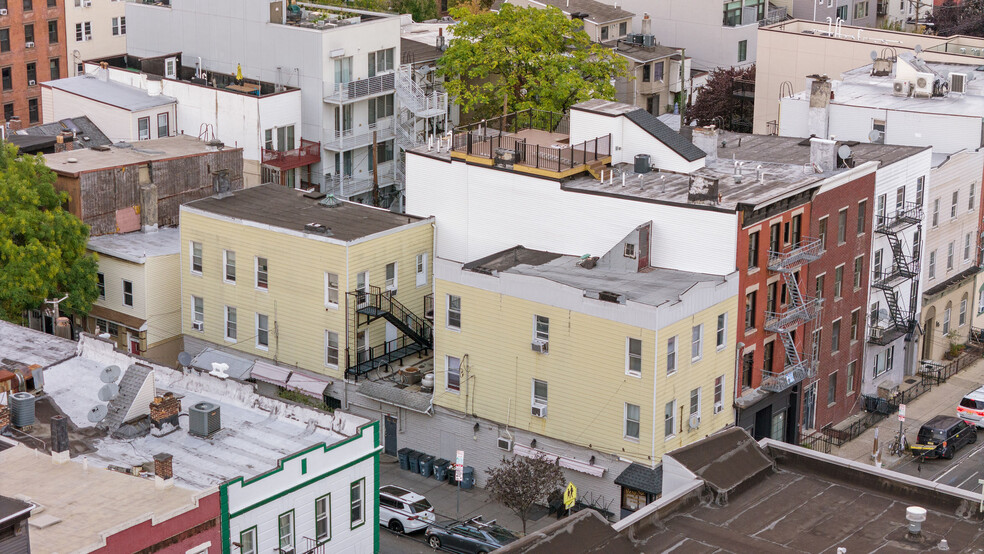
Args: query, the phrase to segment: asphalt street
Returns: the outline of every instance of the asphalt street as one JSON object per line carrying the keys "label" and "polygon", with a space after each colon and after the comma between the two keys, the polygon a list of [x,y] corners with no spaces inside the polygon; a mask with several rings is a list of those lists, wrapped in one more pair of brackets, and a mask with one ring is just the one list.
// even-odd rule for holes
{"label": "asphalt street", "polygon": [[984,429],[977,429],[980,437],[976,443],[967,445],[956,452],[952,460],[934,459],[920,462],[918,458],[909,455],[898,465],[891,468],[895,471],[933,481],[966,490],[981,493],[982,487],[978,480],[984,478]]}

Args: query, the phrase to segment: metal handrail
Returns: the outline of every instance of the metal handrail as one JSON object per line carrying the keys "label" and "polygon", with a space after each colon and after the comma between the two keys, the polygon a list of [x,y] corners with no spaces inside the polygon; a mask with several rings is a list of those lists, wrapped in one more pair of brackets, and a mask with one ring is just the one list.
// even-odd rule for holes
{"label": "metal handrail", "polygon": [[801,237],[800,241],[792,245],[787,249],[780,251],[769,251],[768,268],[772,271],[778,271],[787,270],[820,258],[824,251],[823,242],[821,238],[807,237]]}
{"label": "metal handrail", "polygon": [[341,83],[324,83],[324,102],[343,102],[395,91],[395,73],[390,72],[362,79]]}
{"label": "metal handrail", "polygon": [[876,223],[875,230],[882,233],[891,232],[898,228],[903,228],[917,224],[922,220],[923,214],[923,205],[913,202],[907,202],[903,204],[903,208],[894,212],[890,215],[884,216],[876,216]]}

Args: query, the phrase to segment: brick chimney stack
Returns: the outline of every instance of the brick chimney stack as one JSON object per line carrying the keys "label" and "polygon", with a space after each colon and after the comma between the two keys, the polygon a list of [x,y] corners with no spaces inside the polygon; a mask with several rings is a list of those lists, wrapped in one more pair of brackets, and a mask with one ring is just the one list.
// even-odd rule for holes
{"label": "brick chimney stack", "polygon": [[158,429],[161,429],[166,422],[176,428],[180,426],[179,419],[179,415],[181,411],[181,401],[170,392],[166,392],[161,396],[155,397],[154,401],[150,404],[150,415],[152,424]]}
{"label": "brick chimney stack", "polygon": [[154,456],[154,462],[155,484],[158,489],[163,489],[171,487],[174,485],[172,462],[172,455],[165,453],[159,453]]}
{"label": "brick chimney stack", "polygon": [[51,417],[51,441],[52,459],[53,463],[60,464],[68,462],[70,458],[68,430],[68,420],[65,416],[59,415]]}

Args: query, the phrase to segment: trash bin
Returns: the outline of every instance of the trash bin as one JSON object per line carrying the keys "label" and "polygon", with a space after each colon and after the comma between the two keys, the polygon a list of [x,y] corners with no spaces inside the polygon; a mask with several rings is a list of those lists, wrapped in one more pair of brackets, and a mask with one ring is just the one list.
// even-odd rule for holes
{"label": "trash bin", "polygon": [[408,448],[403,448],[398,450],[398,457],[400,468],[404,470],[409,470],[409,454],[412,450]]}
{"label": "trash bin", "polygon": [[458,484],[456,477],[456,473],[455,466],[454,462],[449,461],[448,474],[447,478],[450,485],[457,486]]}
{"label": "trash bin", "polygon": [[439,481],[446,481],[448,477],[448,468],[450,461],[446,459],[441,458],[434,461],[433,474],[434,478]]}
{"label": "trash bin", "polygon": [[471,489],[474,485],[474,468],[470,466],[463,467],[462,475],[461,488],[464,489]]}
{"label": "trash bin", "polygon": [[435,457],[430,455],[422,454],[419,459],[419,472],[422,476],[426,477],[430,477],[432,474]]}
{"label": "trash bin", "polygon": [[408,454],[409,470],[414,473],[420,472],[419,465],[419,458],[423,453],[413,450]]}

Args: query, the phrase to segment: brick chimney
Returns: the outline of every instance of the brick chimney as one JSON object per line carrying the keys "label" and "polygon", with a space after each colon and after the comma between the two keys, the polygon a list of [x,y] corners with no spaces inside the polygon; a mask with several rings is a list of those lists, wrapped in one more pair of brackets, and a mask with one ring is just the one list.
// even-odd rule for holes
{"label": "brick chimney", "polygon": [[141,230],[144,232],[156,231],[158,228],[158,190],[156,184],[152,183],[148,183],[140,185],[140,216]]}
{"label": "brick chimney", "polygon": [[152,424],[159,430],[166,422],[176,428],[180,426],[179,421],[179,415],[181,411],[181,401],[170,392],[166,392],[161,396],[155,397],[154,401],[150,404],[150,415]]}
{"label": "brick chimney", "polygon": [[826,75],[815,76],[811,84],[811,88],[808,115],[808,130],[811,135],[825,139],[827,139],[830,100],[832,84]]}
{"label": "brick chimney", "polygon": [[0,431],[3,431],[10,423],[10,415],[8,406],[5,403],[0,406]]}
{"label": "brick chimney", "polygon": [[159,453],[154,456],[154,462],[155,484],[158,489],[162,489],[172,487],[174,483],[172,464],[172,455],[165,453]]}
{"label": "brick chimney", "polygon": [[705,163],[714,162],[718,157],[718,143],[719,133],[715,125],[704,127],[698,127],[693,130],[692,143],[706,153]]}
{"label": "brick chimney", "polygon": [[54,153],[64,152],[66,149],[65,145],[64,138],[61,134],[55,136],[56,141],[54,147]]}
{"label": "brick chimney", "polygon": [[62,464],[68,462],[70,458],[68,430],[68,421],[67,417],[60,415],[52,416],[50,423],[51,429],[51,440],[52,462],[58,464]]}

